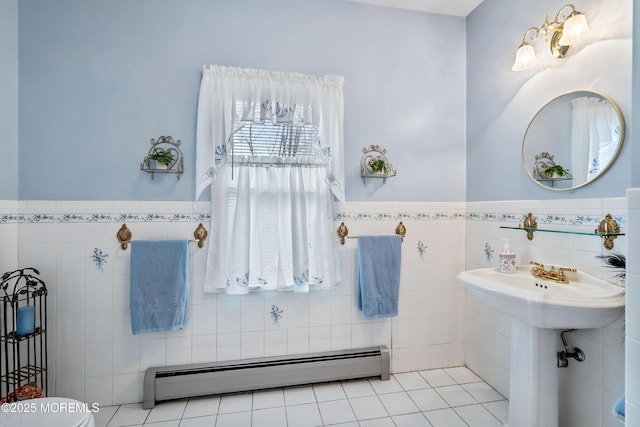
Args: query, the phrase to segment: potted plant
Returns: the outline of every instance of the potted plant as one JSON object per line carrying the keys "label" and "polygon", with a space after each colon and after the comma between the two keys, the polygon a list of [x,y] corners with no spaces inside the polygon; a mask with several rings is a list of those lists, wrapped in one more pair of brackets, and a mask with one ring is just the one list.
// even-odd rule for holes
{"label": "potted plant", "polygon": [[387,174],[387,165],[384,159],[383,159],[379,157],[377,158],[369,161],[368,164],[369,168],[371,169],[372,173],[382,173]]}
{"label": "potted plant", "polygon": [[168,149],[166,150],[158,147],[154,147],[151,153],[146,158],[150,169],[168,169],[170,165],[174,162],[175,158],[174,154]]}
{"label": "potted plant", "polygon": [[552,178],[557,178],[565,176],[567,177],[570,175],[569,170],[558,164],[557,164],[546,167],[543,172],[544,172],[545,176]]}

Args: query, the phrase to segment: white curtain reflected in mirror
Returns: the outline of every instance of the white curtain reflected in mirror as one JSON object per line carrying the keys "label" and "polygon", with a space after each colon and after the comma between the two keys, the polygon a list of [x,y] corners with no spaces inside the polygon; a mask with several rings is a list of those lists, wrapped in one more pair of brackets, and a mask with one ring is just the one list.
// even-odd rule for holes
{"label": "white curtain reflected in mirror", "polygon": [[572,113],[572,131],[571,136],[572,164],[580,166],[574,168],[573,175],[577,182],[582,182],[590,180],[597,176],[611,161],[616,152],[620,133],[620,125],[617,114],[607,100],[594,97],[581,97],[571,101]]}
{"label": "white curtain reflected in mirror", "polygon": [[624,139],[624,119],[620,110],[614,101],[605,95],[590,91],[577,91],[565,94],[550,101],[539,110],[530,123],[525,134],[522,147],[522,161],[527,174],[537,184],[550,190],[570,190],[581,187],[598,178],[613,164],[621,149]]}

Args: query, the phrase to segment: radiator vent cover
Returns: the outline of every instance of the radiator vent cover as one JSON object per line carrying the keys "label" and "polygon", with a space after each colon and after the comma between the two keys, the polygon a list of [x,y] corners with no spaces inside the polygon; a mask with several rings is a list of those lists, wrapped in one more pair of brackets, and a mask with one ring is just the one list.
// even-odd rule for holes
{"label": "radiator vent cover", "polygon": [[379,377],[383,380],[389,379],[390,371],[389,349],[385,346],[371,348],[272,357],[208,363],[148,368],[144,374],[143,409],[154,408],[156,402],[184,398],[264,389],[358,378]]}

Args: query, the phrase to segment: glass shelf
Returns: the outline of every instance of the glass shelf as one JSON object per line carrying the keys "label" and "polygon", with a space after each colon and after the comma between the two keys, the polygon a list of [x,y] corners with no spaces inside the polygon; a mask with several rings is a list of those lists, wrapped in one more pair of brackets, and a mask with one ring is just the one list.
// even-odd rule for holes
{"label": "glass shelf", "polygon": [[604,219],[594,231],[595,232],[573,231],[550,229],[539,229],[537,226],[537,221],[531,212],[529,212],[522,224],[517,227],[507,226],[501,226],[499,228],[526,231],[528,240],[533,240],[535,231],[579,235],[597,236],[602,238],[604,248],[610,250],[614,248],[614,240],[619,236],[624,236],[625,234],[620,232],[621,230],[618,224],[611,214],[607,214]]}
{"label": "glass shelf", "polygon": [[626,233],[606,233],[584,232],[577,231],[557,230],[551,229],[529,228],[521,227],[503,226],[498,227],[504,229],[509,229],[525,231],[530,232],[548,232],[565,234],[580,235],[584,235],[604,237],[613,236],[624,236]]}

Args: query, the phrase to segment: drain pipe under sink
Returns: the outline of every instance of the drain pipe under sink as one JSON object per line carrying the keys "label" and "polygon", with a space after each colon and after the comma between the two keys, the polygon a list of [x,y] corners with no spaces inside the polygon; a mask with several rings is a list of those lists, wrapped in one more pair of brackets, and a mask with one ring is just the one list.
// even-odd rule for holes
{"label": "drain pipe under sink", "polygon": [[557,368],[564,368],[568,367],[569,362],[568,358],[572,358],[579,362],[583,362],[586,357],[583,351],[578,348],[570,349],[565,338],[565,333],[573,332],[577,329],[569,329],[561,332],[560,336],[564,347],[563,351],[557,351]]}

